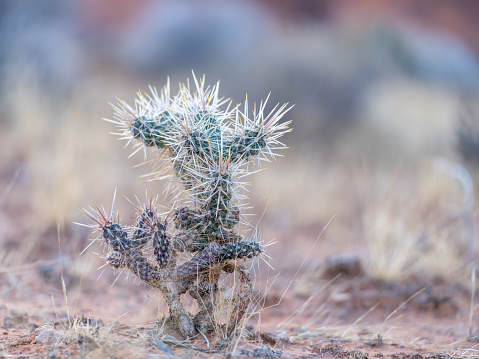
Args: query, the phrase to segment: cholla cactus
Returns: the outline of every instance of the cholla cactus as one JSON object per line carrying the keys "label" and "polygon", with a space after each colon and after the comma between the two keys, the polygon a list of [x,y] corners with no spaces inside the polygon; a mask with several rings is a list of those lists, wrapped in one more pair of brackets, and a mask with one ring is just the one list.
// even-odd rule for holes
{"label": "cholla cactus", "polygon": [[[247,100],[242,112],[239,107],[231,108],[230,101],[218,97],[218,85],[205,89],[204,78],[199,81],[195,78],[195,90],[191,91],[189,84],[181,85],[177,96],[170,95],[169,82],[159,94],[153,87],[149,96],[139,93],[134,108],[122,101],[114,109],[116,113],[113,123],[120,129],[119,135],[133,145],[136,151],[143,149],[146,157],[148,147],[156,150],[151,177],[155,179],[170,177],[168,189],[174,196],[174,205],[167,215],[174,227],[158,211],[155,200],[151,199],[144,205],[135,205],[138,213],[136,224],[130,227],[124,226],[113,215],[113,208],[109,216],[97,208],[85,212],[97,223],[91,226],[101,233],[95,240],[101,240],[107,251],[106,261],[114,268],[126,268],[143,282],[160,290],[169,307],[170,319],[186,337],[191,337],[197,329],[205,333],[218,328],[213,311],[216,304],[219,280],[222,272],[235,273],[238,279],[233,298],[233,309],[225,329],[231,333],[245,314],[252,295],[252,283],[247,270],[238,260],[256,257],[264,252],[264,247],[258,239],[245,239],[236,228],[241,219],[241,209],[244,204],[245,183],[241,180],[251,172],[251,162],[269,161],[276,156],[275,151],[285,147],[278,139],[288,131],[289,122],[279,122],[288,109],[286,104],[265,113],[266,101],[250,115]],[[185,310],[180,301],[180,296],[187,292],[198,301],[199,312],[193,316]],[[190,253],[191,258],[179,266],[177,262],[180,252]]]}

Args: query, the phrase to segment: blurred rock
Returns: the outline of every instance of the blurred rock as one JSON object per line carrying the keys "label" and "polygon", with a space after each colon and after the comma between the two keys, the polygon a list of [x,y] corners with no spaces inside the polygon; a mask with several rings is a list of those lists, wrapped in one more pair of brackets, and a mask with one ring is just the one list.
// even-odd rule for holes
{"label": "blurred rock", "polygon": [[15,311],[9,311],[7,315],[5,315],[4,320],[4,327],[9,328],[27,328],[29,325],[29,321],[28,314],[24,313],[20,313]]}
{"label": "blurred rock", "polygon": [[264,343],[268,344],[272,346],[280,345],[286,342],[289,342],[289,339],[286,334],[282,333],[266,332],[261,332],[260,336]]}
{"label": "blurred rock", "polygon": [[37,268],[38,273],[43,280],[47,282],[55,280],[59,278],[60,276],[60,272],[59,270],[54,263],[53,263],[47,262],[49,263],[39,263],[36,268]]}
{"label": "blurred rock", "polygon": [[457,151],[463,162],[474,177],[477,177],[477,172],[479,168],[479,109],[476,104],[478,101],[470,103],[465,102],[460,111],[459,119],[456,124],[456,134],[455,143]]}
{"label": "blurred rock", "polygon": [[346,255],[348,256],[329,257],[326,259],[324,273],[323,275],[327,278],[333,278],[338,275],[350,277],[355,277],[363,275],[363,270],[361,264],[360,258],[355,255]]}
{"label": "blurred rock", "polygon": [[378,82],[371,86],[363,93],[361,104],[357,110],[357,122],[341,134],[340,141],[337,151],[345,156],[354,157],[363,156],[373,163],[419,163],[423,160],[435,156],[448,156],[455,150],[456,132],[456,124],[459,113],[459,94],[449,89],[433,87],[424,83],[397,78]]}
{"label": "blurred rock", "polygon": [[400,71],[407,75],[431,84],[443,85],[464,90],[479,91],[479,66],[476,58],[463,42],[448,33],[419,27],[407,23],[387,24],[383,23],[371,28],[370,46],[377,52],[373,54],[378,58],[390,63]]}
{"label": "blurred rock", "polygon": [[329,300],[333,303],[338,305],[341,304],[346,303],[352,300],[352,296],[350,293],[338,292],[340,293],[336,292],[331,294]]}
{"label": "blurred rock", "polygon": [[258,7],[245,2],[237,1],[188,2],[166,1],[152,3],[144,8],[142,15],[125,33],[119,55],[126,63],[134,68],[150,70],[177,67],[184,69],[194,69],[215,66],[235,72],[241,71],[246,63],[253,56],[255,51],[264,51],[264,47],[270,47],[273,34],[268,33],[268,17],[266,13],[261,13]]}
{"label": "blurred rock", "polygon": [[49,345],[57,343],[62,339],[62,335],[53,330],[47,329],[42,331],[36,336],[35,335],[35,340],[40,343],[45,345]]}
{"label": "blurred rock", "polygon": [[82,72],[83,65],[87,57],[81,49],[77,40],[75,31],[74,12],[75,0],[60,1],[56,0],[43,0],[32,3],[24,0],[7,0],[2,2],[4,11],[0,18],[0,44],[0,67],[3,67],[2,71],[10,81],[18,81],[17,76],[32,76],[50,90],[70,88],[79,77]]}

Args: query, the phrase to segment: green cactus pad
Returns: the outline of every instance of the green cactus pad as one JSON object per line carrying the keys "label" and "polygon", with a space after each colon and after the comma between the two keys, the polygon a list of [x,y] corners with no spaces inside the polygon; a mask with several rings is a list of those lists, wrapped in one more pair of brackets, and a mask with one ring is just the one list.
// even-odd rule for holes
{"label": "green cactus pad", "polygon": [[263,247],[257,242],[250,242],[243,241],[233,244],[228,244],[220,249],[220,258],[223,260],[231,259],[231,260],[247,258],[251,258],[263,252]]}

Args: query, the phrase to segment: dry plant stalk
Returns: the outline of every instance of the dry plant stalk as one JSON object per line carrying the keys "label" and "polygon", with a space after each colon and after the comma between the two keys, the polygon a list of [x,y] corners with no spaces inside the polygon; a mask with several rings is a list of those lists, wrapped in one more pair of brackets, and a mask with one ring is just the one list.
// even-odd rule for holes
{"label": "dry plant stalk", "polygon": [[[232,297],[233,308],[227,324],[223,324],[221,332],[232,334],[247,312],[252,296],[252,281],[246,267],[238,261],[264,254],[264,246],[254,230],[252,239],[246,239],[237,229],[238,223],[242,223],[241,210],[244,205],[246,183],[241,180],[253,172],[251,164],[274,160],[276,150],[286,148],[278,139],[289,130],[289,122],[279,122],[291,107],[277,105],[270,113],[265,113],[266,101],[249,113],[247,99],[242,112],[238,106],[231,108],[231,101],[218,97],[218,85],[205,88],[204,77],[198,81],[194,76],[195,89],[191,91],[189,83],[180,85],[179,93],[172,97],[168,82],[161,92],[150,87],[151,95],[139,93],[134,108],[121,100],[115,108],[115,120],[108,120],[118,126],[121,138],[133,143],[136,152],[142,150],[147,158],[146,148],[153,148],[157,156],[151,160],[153,166],[152,179],[170,178],[167,193],[173,195],[174,204],[168,213],[159,214],[155,198],[146,199],[148,203],[135,205],[138,214],[136,223],[129,227],[121,224],[118,215],[114,216],[113,206],[109,215],[97,207],[84,211],[96,223],[89,226],[100,233],[93,242],[100,240],[107,252],[106,261],[113,268],[125,268],[145,283],[161,292],[169,307],[169,319],[185,337],[192,337],[197,330],[203,333],[211,333],[222,326],[216,320],[214,310],[219,305],[218,284],[221,276],[231,272],[237,277]],[[197,301],[199,310],[194,316],[186,311],[179,298],[187,292]],[[190,253],[190,259],[178,265],[180,253]],[[174,227],[166,220],[171,217]]]}

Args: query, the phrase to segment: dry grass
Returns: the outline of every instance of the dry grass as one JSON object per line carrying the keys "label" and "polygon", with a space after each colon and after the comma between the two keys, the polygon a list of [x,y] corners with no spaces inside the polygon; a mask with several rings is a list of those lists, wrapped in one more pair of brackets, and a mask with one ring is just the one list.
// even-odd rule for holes
{"label": "dry grass", "polygon": [[[413,277],[434,277],[465,284],[470,282],[470,269],[467,264],[468,234],[463,221],[463,194],[460,182],[434,169],[432,159],[425,159],[420,167],[387,168],[357,167],[347,170],[339,164],[320,168],[304,159],[286,164],[287,172],[278,166],[261,175],[255,183],[254,192],[264,194],[266,198],[254,206],[266,208],[267,212],[263,219],[268,225],[265,229],[265,237],[278,235],[278,228],[282,234],[278,241],[293,241],[297,243],[289,255],[294,256],[296,247],[304,254],[310,243],[329,217],[336,215],[322,241],[322,251],[326,254],[340,254],[330,248],[333,241],[341,244],[344,253],[356,252],[362,259],[364,267],[370,277],[393,282]],[[319,261],[317,267],[310,263],[311,271],[321,267]]]}
{"label": "dry grass", "polygon": [[464,260],[467,250],[467,235],[462,219],[462,196],[453,180],[435,172],[431,165],[429,170],[425,170],[420,173],[400,173],[391,176],[387,175],[367,181],[374,191],[366,192],[365,206],[362,214],[364,238],[368,248],[368,257],[365,261],[365,268],[371,277],[389,281],[403,280],[412,277],[438,277],[451,281],[468,282]]}
{"label": "dry grass", "polygon": [[20,169],[21,189],[28,197],[28,204],[40,222],[54,227],[58,224],[70,225],[73,219],[79,216],[78,208],[86,202],[86,198],[104,199],[110,197],[116,187],[126,188],[122,192],[132,195],[142,184],[138,174],[130,168],[132,164],[124,160],[126,151],[122,151],[122,147],[109,133],[112,129],[101,118],[111,113],[106,104],[108,100],[94,90],[86,98],[84,93],[89,90],[85,88],[73,93],[54,96],[43,92],[40,85],[29,77],[16,81],[9,94],[7,104],[9,118],[2,118],[4,130],[8,133],[1,145],[1,161]]}

